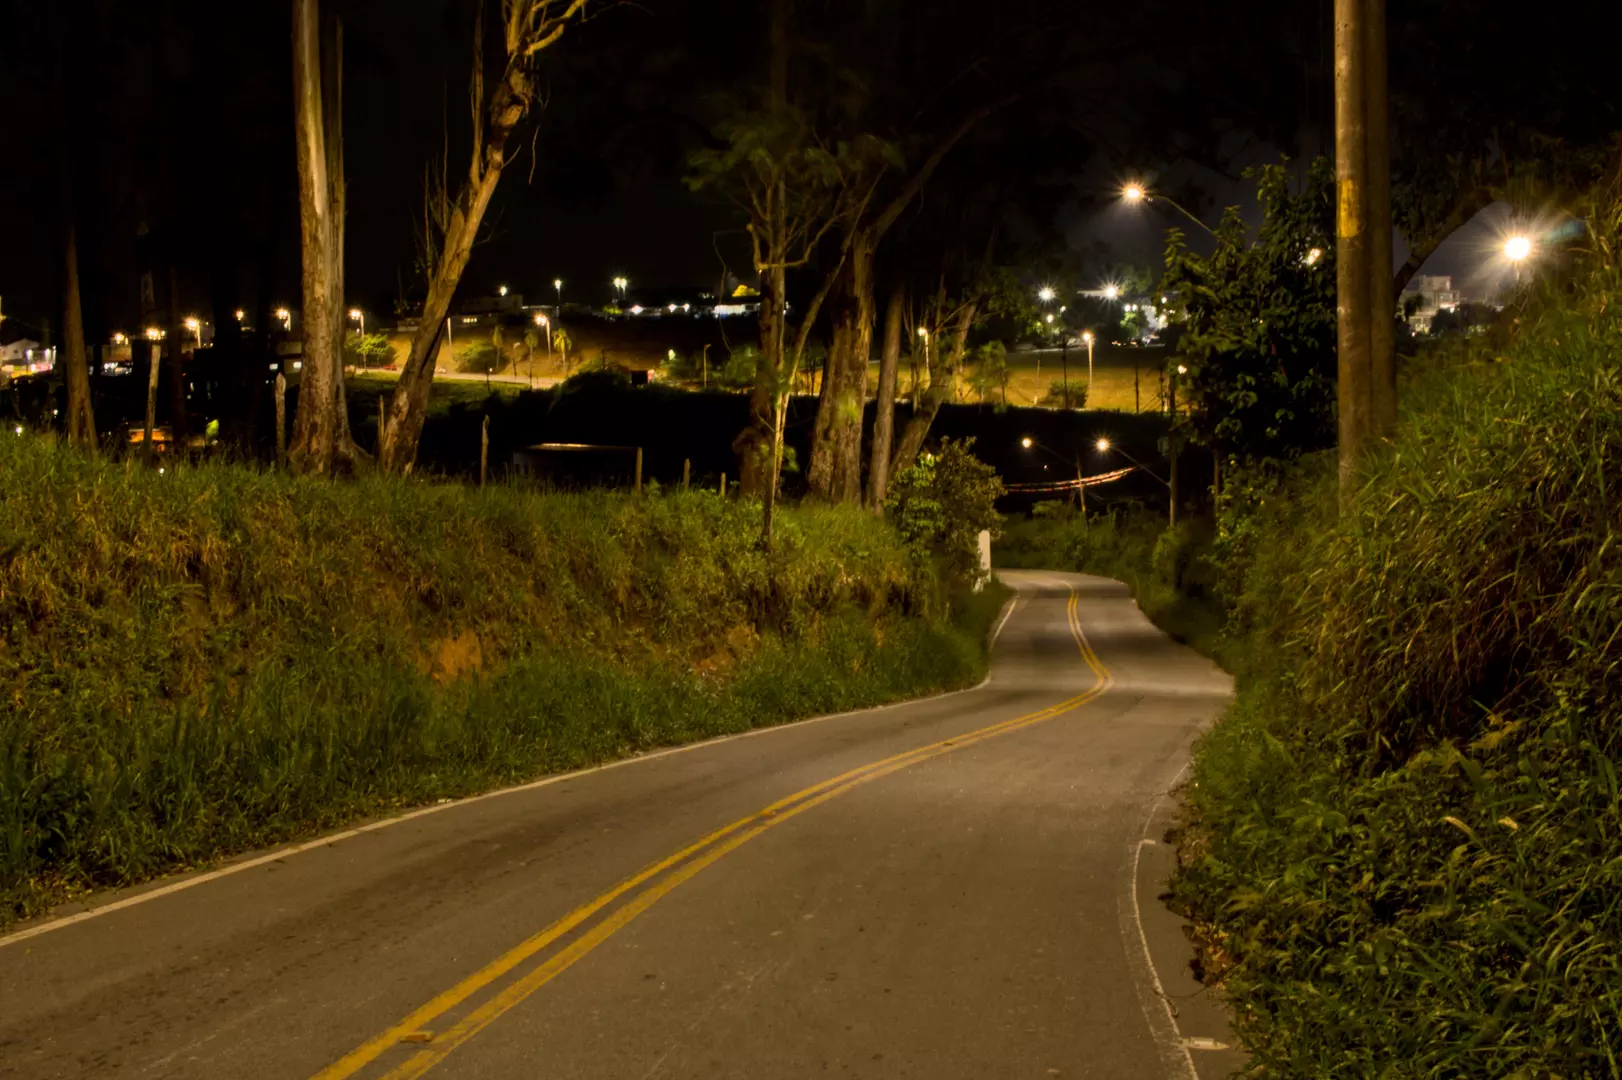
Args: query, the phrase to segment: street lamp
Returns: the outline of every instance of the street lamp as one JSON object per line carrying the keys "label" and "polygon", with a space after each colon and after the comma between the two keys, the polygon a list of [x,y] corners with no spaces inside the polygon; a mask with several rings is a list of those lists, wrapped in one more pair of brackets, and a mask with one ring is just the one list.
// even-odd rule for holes
{"label": "street lamp", "polygon": [[503,298],[507,297],[509,290],[506,285],[500,285],[498,288],[498,295]]}
{"label": "street lamp", "polygon": [[1215,232],[1195,215],[1167,196],[1149,193],[1141,184],[1134,182],[1126,185],[1121,192],[1122,199],[1130,204],[1161,202],[1171,206],[1208,233],[1215,237]]}
{"label": "street lamp", "polygon": [[201,329],[201,322],[196,316],[191,317],[187,317],[184,321],[185,328],[193,332],[196,337],[197,348],[202,348]]}
{"label": "street lamp", "polygon": [[1086,514],[1085,488],[1079,454],[1071,461],[1035,441],[1032,437],[1026,436],[1021,439],[1021,446],[1028,450],[1035,449],[1047,454],[1056,460],[1067,466],[1073,466],[1076,471],[1076,494],[1084,519]]}
{"label": "street lamp", "polygon": [[1121,291],[1118,285],[1112,283],[1106,285],[1103,290],[1104,295],[1107,299],[1112,301],[1118,299]]}
{"label": "street lamp", "polygon": [[1044,286],[1039,290],[1038,295],[1039,299],[1044,303],[1050,303],[1055,299],[1056,295],[1055,290],[1050,286]]}
{"label": "street lamp", "polygon": [[364,314],[362,310],[358,308],[353,308],[347,313],[350,319],[358,322],[359,326],[359,334],[363,337],[365,336],[364,321]]}
{"label": "street lamp", "polygon": [[[1082,338],[1087,347],[1088,353],[1088,381],[1087,386],[1088,398],[1091,399],[1091,388],[1093,380],[1093,352],[1095,340],[1094,334],[1089,330],[1083,333]],[[1095,401],[1093,408],[1097,407]]]}
{"label": "street lamp", "polygon": [[284,330],[290,330],[290,323],[291,315],[290,310],[284,307],[276,309],[274,313],[275,317],[283,323]]}
{"label": "street lamp", "polygon": [[1524,235],[1515,235],[1508,238],[1504,244],[1503,251],[1506,258],[1513,263],[1523,262],[1531,256],[1533,248],[1532,241]]}
{"label": "street lamp", "polygon": [[243,322],[245,319],[245,311],[242,309],[237,309],[234,313],[235,319],[239,322]]}

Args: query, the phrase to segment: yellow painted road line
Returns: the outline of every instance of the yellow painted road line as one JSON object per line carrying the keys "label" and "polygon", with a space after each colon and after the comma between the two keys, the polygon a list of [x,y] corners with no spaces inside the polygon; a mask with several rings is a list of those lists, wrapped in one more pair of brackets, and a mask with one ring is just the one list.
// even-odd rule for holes
{"label": "yellow painted road line", "polygon": [[397,1023],[317,1074],[314,1080],[347,1080],[392,1048],[573,931],[615,901],[683,862],[687,863],[656,885],[642,892],[547,961],[491,998],[447,1031],[435,1037],[432,1044],[386,1076],[390,1079],[419,1076],[484,1027],[539,989],[686,880],[769,828],[865,783],[951,751],[1062,715],[1106,693],[1113,681],[1087,641],[1077,615],[1079,597],[1073,589],[1067,603],[1067,620],[1082,656],[1100,681],[1085,693],[1037,711],[854,768],[785,797],[748,816],[728,824],[641,871],[573,911],[417,1009]]}

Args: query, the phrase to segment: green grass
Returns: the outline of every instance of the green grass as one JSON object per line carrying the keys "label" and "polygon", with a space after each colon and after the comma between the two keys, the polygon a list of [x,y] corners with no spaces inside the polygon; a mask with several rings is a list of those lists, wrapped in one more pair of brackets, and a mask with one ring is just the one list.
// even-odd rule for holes
{"label": "green grass", "polygon": [[814,508],[784,512],[770,557],[755,545],[759,508],[706,495],[535,494],[376,479],[317,484],[233,466],[172,467],[163,474],[93,461],[30,437],[0,440],[0,770],[0,919],[23,915],[96,886],[122,884],[370,815],[669,744],[971,683],[984,673],[984,637],[1001,599],[993,590],[955,607],[887,526],[867,515]]}
{"label": "green grass", "polygon": [[1214,549],[1233,602],[1228,634],[1245,660],[1237,706],[1200,745],[1189,795],[1196,817],[1174,894],[1204,929],[1208,968],[1220,974],[1254,1078],[1590,1078],[1622,1076],[1622,489],[1622,338],[1611,315],[1564,300],[1525,315],[1514,337],[1473,345],[1404,389],[1404,422],[1393,448],[1370,462],[1349,505],[1337,514],[1332,474],[1316,465],[1299,470],[1291,488],[1257,487],[1248,508],[1237,508]]}

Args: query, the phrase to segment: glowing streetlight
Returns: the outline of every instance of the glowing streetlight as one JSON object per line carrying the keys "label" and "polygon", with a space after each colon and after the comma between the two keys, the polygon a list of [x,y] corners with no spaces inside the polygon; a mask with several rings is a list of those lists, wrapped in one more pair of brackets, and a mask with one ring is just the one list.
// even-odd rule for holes
{"label": "glowing streetlight", "polygon": [[360,308],[351,308],[347,314],[350,319],[358,322],[360,335],[364,337],[365,333],[364,324],[364,314]]}
{"label": "glowing streetlight", "polygon": [[1513,263],[1521,263],[1531,256],[1533,248],[1532,241],[1524,235],[1515,235],[1508,238],[1504,243],[1503,252],[1506,258]]}
{"label": "glowing streetlight", "polygon": [[155,341],[160,340],[163,335],[162,329],[155,327],[148,327],[145,331],[145,336],[150,340]]}
{"label": "glowing streetlight", "polygon": [[1135,205],[1156,202],[1164,203],[1175,209],[1208,233],[1214,236],[1214,231],[1196,216],[1167,196],[1149,193],[1143,185],[1133,181],[1122,188],[1121,197],[1125,202]]}
{"label": "glowing streetlight", "polygon": [[1050,286],[1044,286],[1039,290],[1038,295],[1039,299],[1044,303],[1050,303],[1055,299],[1056,295],[1055,290]]}
{"label": "glowing streetlight", "polygon": [[1102,452],[1106,452],[1111,448],[1111,444],[1109,438],[1099,438],[1095,444],[1098,451]]}
{"label": "glowing streetlight", "polygon": [[1113,301],[1119,298],[1120,294],[1120,287],[1114,284],[1108,284],[1103,288],[1103,293],[1106,298]]}
{"label": "glowing streetlight", "polygon": [[498,287],[498,295],[504,298],[507,296],[509,291],[507,285],[502,285]]}
{"label": "glowing streetlight", "polygon": [[561,291],[563,284],[563,280],[560,278],[556,278],[553,283],[556,294],[559,307],[561,306]]}
{"label": "glowing streetlight", "polygon": [[537,326],[544,326],[548,324],[548,316],[538,313],[534,317],[534,321]]}
{"label": "glowing streetlight", "polygon": [[1032,438],[1027,436],[1021,439],[1022,448],[1029,449],[1034,445]]}
{"label": "glowing streetlight", "polygon": [[184,320],[184,325],[186,329],[192,331],[196,337],[196,344],[198,349],[202,348],[201,329],[201,322],[196,316],[188,317]]}
{"label": "glowing streetlight", "polygon": [[245,319],[245,311],[242,309],[237,309],[234,313],[235,319],[239,322],[243,322]]}
{"label": "glowing streetlight", "polygon": [[112,339],[114,345],[122,345],[127,344],[128,340],[127,336],[122,332],[114,332]]}
{"label": "glowing streetlight", "polygon": [[1082,339],[1088,349],[1088,378],[1087,389],[1088,397],[1092,398],[1091,391],[1094,375],[1094,369],[1093,364],[1095,335],[1089,330],[1083,332]]}
{"label": "glowing streetlight", "polygon": [[284,330],[290,330],[291,313],[286,307],[276,309],[274,313],[275,317],[282,322]]}

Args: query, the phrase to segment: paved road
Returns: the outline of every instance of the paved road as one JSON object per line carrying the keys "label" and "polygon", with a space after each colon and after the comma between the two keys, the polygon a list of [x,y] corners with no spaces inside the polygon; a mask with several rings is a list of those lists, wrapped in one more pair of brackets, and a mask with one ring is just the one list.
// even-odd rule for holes
{"label": "paved road", "polygon": [[1154,631],[1117,584],[1071,575],[1007,572],[1019,595],[997,641],[991,679],[972,691],[736,737],[442,807],[125,896],[0,938],[0,1077],[263,1077],[674,1078],[916,1077],[943,1080],[1028,1077],[1215,1078],[1228,1063],[1220,1014],[1182,970],[1188,954],[1175,919],[1154,900],[1171,854],[1155,841],[1192,739],[1222,705],[1230,684],[1218,669]]}

